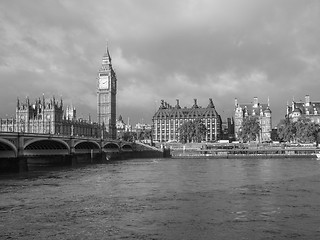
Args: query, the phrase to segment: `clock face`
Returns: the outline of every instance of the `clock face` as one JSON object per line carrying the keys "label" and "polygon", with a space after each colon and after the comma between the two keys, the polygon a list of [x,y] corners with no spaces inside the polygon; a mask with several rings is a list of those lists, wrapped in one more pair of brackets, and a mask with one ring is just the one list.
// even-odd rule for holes
{"label": "clock face", "polygon": [[99,89],[108,89],[109,87],[109,76],[102,76],[101,78],[100,76],[99,83]]}

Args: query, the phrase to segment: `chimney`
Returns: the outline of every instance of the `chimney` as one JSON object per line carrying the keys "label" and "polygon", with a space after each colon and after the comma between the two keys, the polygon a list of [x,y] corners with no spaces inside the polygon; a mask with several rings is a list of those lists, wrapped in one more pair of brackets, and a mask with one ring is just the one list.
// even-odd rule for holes
{"label": "chimney", "polygon": [[256,97],[254,97],[253,103],[253,107],[258,107],[258,98]]}
{"label": "chimney", "polygon": [[212,98],[209,98],[209,103],[207,108],[214,108],[214,106]]}
{"label": "chimney", "polygon": [[194,103],[193,108],[198,108],[197,103],[197,99],[194,99]]}
{"label": "chimney", "polygon": [[311,96],[307,95],[305,97],[305,106],[310,106],[310,97]]}
{"label": "chimney", "polygon": [[176,104],[175,108],[177,109],[181,109],[180,105],[179,104],[179,99],[176,99]]}
{"label": "chimney", "polygon": [[161,109],[165,108],[164,104],[164,100],[161,100],[161,105],[160,107]]}

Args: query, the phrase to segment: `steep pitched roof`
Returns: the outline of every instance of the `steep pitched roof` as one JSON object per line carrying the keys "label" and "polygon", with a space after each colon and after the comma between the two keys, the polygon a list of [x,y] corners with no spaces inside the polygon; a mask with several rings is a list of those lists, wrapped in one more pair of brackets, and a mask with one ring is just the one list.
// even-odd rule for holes
{"label": "steep pitched roof", "polygon": [[187,118],[193,119],[197,118],[210,117],[215,117],[219,116],[214,106],[212,99],[209,99],[209,103],[207,107],[208,108],[203,108],[199,106],[198,107],[197,101],[198,100],[194,99],[194,103],[192,107],[190,108],[181,108],[179,104],[179,100],[177,100],[177,104],[173,107],[171,106],[163,100],[161,100],[161,103],[159,108],[155,114],[154,113],[154,118],[168,118],[166,117],[175,118],[180,118],[178,119]]}
{"label": "steep pitched roof", "polygon": [[292,106],[288,106],[289,113],[299,110],[301,114],[307,114],[307,110],[310,115],[316,114],[320,114],[320,102],[310,102],[309,106],[306,106],[305,102],[294,102],[293,101]]}
{"label": "steep pitched roof", "polygon": [[269,104],[262,104],[258,103],[256,106],[251,103],[249,104],[239,104],[240,107],[244,110],[244,114],[246,113],[250,116],[255,115],[259,116],[261,112],[265,112],[266,111],[270,112],[271,111],[268,105]]}

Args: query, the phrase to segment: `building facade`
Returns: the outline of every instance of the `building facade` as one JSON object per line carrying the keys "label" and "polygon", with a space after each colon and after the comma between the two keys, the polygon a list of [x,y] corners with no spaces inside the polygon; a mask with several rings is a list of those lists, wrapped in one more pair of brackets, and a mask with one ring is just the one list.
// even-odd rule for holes
{"label": "building facade", "polygon": [[238,134],[241,129],[243,121],[246,117],[252,116],[256,116],[258,118],[261,129],[261,133],[259,135],[259,141],[271,141],[272,121],[271,117],[272,113],[269,106],[269,99],[267,104],[262,104],[258,102],[258,98],[254,97],[253,103],[247,104],[239,104],[237,99],[235,99],[234,118],[234,131],[235,137],[238,141],[239,137]]}
{"label": "building facade", "polygon": [[179,133],[179,129],[182,124],[189,121],[193,121],[199,119],[203,122],[206,127],[207,131],[206,137],[202,140],[209,141],[215,141],[221,139],[221,117],[217,112],[213,103],[212,99],[210,97],[208,106],[205,108],[199,107],[196,99],[194,99],[194,105],[190,108],[185,107],[181,108],[179,104],[179,100],[177,99],[176,105],[173,107],[167,103],[162,99],[161,104],[158,110],[154,115],[152,120],[153,122],[153,140],[160,142],[175,141],[179,141],[180,136]]}
{"label": "building facade", "polygon": [[286,117],[287,117],[293,121],[297,121],[300,117],[305,117],[309,119],[313,122],[320,124],[320,101],[318,102],[311,102],[310,96],[306,94],[305,98],[305,102],[301,101],[298,102],[293,100],[290,106],[288,103],[287,106]]}
{"label": "building facade", "polygon": [[117,135],[118,137],[123,135],[123,133],[128,132],[132,132],[132,126],[128,124],[125,123],[121,115],[120,115],[117,120],[116,123]]}
{"label": "building facade", "polygon": [[74,136],[99,137],[103,135],[101,127],[96,123],[92,123],[88,120],[76,120],[76,109],[72,107],[67,107],[67,111],[63,111],[63,100],[57,101],[54,97],[50,99],[46,99],[43,97],[36,100],[32,104],[28,98],[23,102],[17,99],[16,114],[15,118],[8,119],[0,119],[0,130],[3,132],[18,132],[43,134],[69,135]]}
{"label": "building facade", "polygon": [[97,100],[97,121],[99,125],[104,125],[107,132],[109,138],[116,139],[117,128],[116,127],[116,104],[117,82],[117,78],[112,66],[111,59],[109,52],[108,47],[107,47],[102,59],[102,64],[100,69],[98,73]]}
{"label": "building facade", "polygon": [[152,129],[152,125],[151,124],[143,123],[137,123],[133,129],[134,132],[149,131],[153,130]]}

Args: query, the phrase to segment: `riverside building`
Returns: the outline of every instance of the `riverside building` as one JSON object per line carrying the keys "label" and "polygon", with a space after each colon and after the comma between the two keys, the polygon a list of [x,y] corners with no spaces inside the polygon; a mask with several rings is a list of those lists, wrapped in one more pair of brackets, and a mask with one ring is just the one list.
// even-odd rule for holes
{"label": "riverside building", "polygon": [[185,107],[183,108],[180,107],[178,98],[176,101],[176,105],[173,107],[163,100],[161,100],[161,104],[158,110],[154,115],[152,120],[153,122],[153,141],[161,142],[174,141],[179,141],[179,129],[182,124],[189,121],[193,121],[199,118],[205,126],[207,130],[207,134],[203,140],[208,141],[215,141],[221,139],[221,117],[217,112],[213,103],[212,99],[210,97],[208,106],[205,108],[200,107],[197,103],[197,99],[194,99],[194,105],[190,108]]}
{"label": "riverside building", "polygon": [[124,121],[121,115],[120,115],[117,120],[116,122],[117,136],[118,137],[120,137],[124,134],[122,133],[128,132],[132,132],[132,126],[128,123],[127,125]]}
{"label": "riverside building", "polygon": [[258,98],[254,96],[253,103],[247,104],[239,104],[237,99],[235,99],[234,118],[235,137],[238,141],[239,138],[238,133],[241,129],[242,123],[245,118],[251,116],[255,116],[258,118],[261,129],[261,131],[259,135],[259,141],[270,141],[271,139],[272,124],[271,117],[272,113],[269,106],[269,101],[268,99],[268,103],[262,104],[258,102]]}
{"label": "riverside building", "polygon": [[63,110],[63,100],[58,101],[53,97],[50,99],[46,99],[43,95],[42,99],[40,98],[31,103],[28,97],[23,103],[18,98],[16,108],[16,114],[15,118],[0,119],[0,130],[3,132],[17,132],[41,134],[50,134],[93,137],[102,137],[101,127],[96,123],[92,123],[90,118],[87,120],[76,118],[76,109],[72,107],[67,107],[66,111]]}
{"label": "riverside building", "polygon": [[287,117],[293,121],[297,121],[300,117],[304,117],[310,119],[311,121],[319,124],[320,122],[320,102],[311,102],[310,96],[306,94],[305,99],[305,101],[301,101],[297,102],[293,100],[291,104],[292,105],[287,104],[287,108],[286,117]]}

